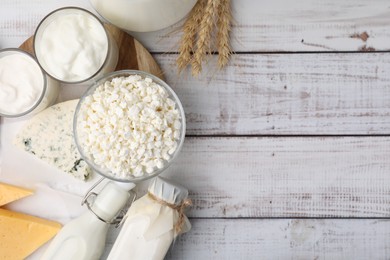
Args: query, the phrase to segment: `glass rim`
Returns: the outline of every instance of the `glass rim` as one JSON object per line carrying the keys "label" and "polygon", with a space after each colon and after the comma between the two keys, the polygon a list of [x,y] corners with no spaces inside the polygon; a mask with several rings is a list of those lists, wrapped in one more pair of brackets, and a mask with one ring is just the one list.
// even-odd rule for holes
{"label": "glass rim", "polygon": [[[92,79],[101,72],[104,67],[108,62],[110,54],[111,45],[109,33],[105,27],[103,22],[95,14],[88,10],[80,7],[74,6],[66,6],[68,7],[63,7],[56,9],[52,11],[43,18],[39,23],[34,33],[33,40],[33,48],[37,61],[39,65],[48,76],[64,84],[78,84],[86,82]],[[80,11],[86,13],[98,22],[102,27],[105,33],[107,42],[107,49],[106,56],[103,63],[101,65],[97,70],[97,71],[87,78],[81,80],[73,81],[68,81],[58,78],[47,71],[42,65],[39,60],[36,50],[38,44],[36,42],[37,37],[36,36],[39,31],[45,20],[49,18],[56,13],[66,10],[73,10]]]}
{"label": "glass rim", "polygon": [[[144,71],[136,70],[119,70],[106,74],[95,80],[87,90],[82,95],[76,107],[73,119],[73,133],[76,146],[83,160],[91,167],[93,171],[105,178],[115,181],[127,183],[131,182],[133,183],[137,183],[157,176],[167,169],[178,156],[184,143],[186,130],[186,120],[183,106],[177,95],[169,85],[164,81],[156,76]],[[181,121],[180,137],[177,141],[178,145],[175,151],[169,160],[164,160],[164,166],[160,169],[156,167],[151,174],[144,172],[144,175],[138,177],[134,176],[127,178],[117,178],[112,174],[108,174],[111,172],[109,169],[103,168],[93,162],[85,153],[81,145],[78,135],[77,124],[79,111],[85,98],[93,93],[95,89],[105,82],[111,80],[116,77],[125,76],[129,76],[133,75],[139,75],[142,77],[148,77],[168,91],[169,96],[173,98],[181,116],[180,122]]]}
{"label": "glass rim", "polygon": [[47,75],[43,69],[42,69],[37,60],[32,54],[24,50],[17,48],[6,48],[0,50],[0,56],[2,53],[9,52],[14,52],[19,53],[23,55],[25,55],[33,61],[38,67],[41,72],[41,73],[43,80],[43,86],[42,91],[39,98],[36,101],[33,106],[32,106],[27,110],[23,112],[16,114],[7,114],[0,111],[0,116],[2,116],[10,118],[14,118],[23,116],[28,114],[34,110],[36,108],[37,108],[42,101],[44,97],[47,90]]}

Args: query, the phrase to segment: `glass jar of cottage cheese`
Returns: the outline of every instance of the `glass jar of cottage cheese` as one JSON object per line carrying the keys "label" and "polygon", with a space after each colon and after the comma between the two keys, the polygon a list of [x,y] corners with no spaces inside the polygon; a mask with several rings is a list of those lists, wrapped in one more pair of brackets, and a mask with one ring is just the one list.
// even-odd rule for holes
{"label": "glass jar of cottage cheese", "polygon": [[183,107],[176,93],[162,80],[146,72],[133,70],[123,70],[110,73],[97,80],[82,96],[76,108],[73,124],[75,142],[82,157],[95,171],[107,178],[121,182],[139,182],[156,176],[165,170],[177,157],[183,145],[185,137],[185,116]]}
{"label": "glass jar of cottage cheese", "polygon": [[38,62],[47,74],[63,83],[89,83],[91,79],[115,70],[118,59],[118,48],[116,42],[110,34],[105,28],[103,24],[95,15],[88,11],[77,7],[64,7],[56,10],[47,15],[40,23],[37,28],[34,37],[34,51],[37,58]]}
{"label": "glass jar of cottage cheese", "polygon": [[105,0],[91,0],[92,4],[98,13],[111,23],[125,30],[137,32],[147,32],[159,30],[175,24],[187,15],[197,2],[196,0],[113,0],[109,1]]}
{"label": "glass jar of cottage cheese", "polygon": [[38,112],[53,104],[58,96],[59,90],[59,82],[56,81],[47,76],[39,66],[36,60],[28,53],[19,49],[9,48],[11,49],[4,49],[0,51],[0,116],[11,117],[16,117],[28,114],[33,114]]}

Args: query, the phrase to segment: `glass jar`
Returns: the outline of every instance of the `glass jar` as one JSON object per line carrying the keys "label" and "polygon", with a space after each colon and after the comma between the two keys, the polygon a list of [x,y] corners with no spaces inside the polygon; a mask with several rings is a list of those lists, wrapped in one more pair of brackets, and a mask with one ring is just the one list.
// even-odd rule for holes
{"label": "glass jar", "polygon": [[13,48],[0,50],[0,72],[1,76],[0,81],[0,115],[6,117],[17,117],[29,114],[36,114],[54,103],[58,96],[59,90],[59,82],[56,81],[47,76],[43,70],[39,66],[35,58],[30,54],[22,50]]}
{"label": "glass jar", "polygon": [[59,81],[66,84],[77,83],[90,83],[92,79],[100,76],[108,72],[114,71],[118,61],[118,48],[116,43],[112,36],[105,28],[102,22],[92,13],[84,9],[76,7],[64,7],[56,10],[47,15],[40,23],[35,31],[34,40],[34,51],[38,62],[47,74]]}
{"label": "glass jar", "polygon": [[[147,72],[134,70],[122,70],[110,73],[96,80],[96,81],[82,96],[76,108],[73,123],[73,129],[75,141],[78,149],[82,157],[94,171],[109,179],[121,182],[140,182],[158,175],[170,166],[173,161],[177,158],[183,145],[185,137],[186,126],[184,109],[178,97],[169,85],[157,77]],[[96,89],[106,83],[119,78],[127,77],[130,76],[139,76],[142,78],[150,78],[153,82],[159,84],[167,93],[169,98],[174,101],[180,114],[180,135],[177,141],[178,144],[176,149],[172,155],[171,155],[169,160],[164,161],[163,167],[159,168],[155,167],[153,172],[149,173],[145,173],[141,176],[130,175],[123,177],[114,174],[112,169],[105,168],[95,162],[92,155],[86,151],[86,147],[84,143],[86,137],[83,135],[81,127],[85,119],[80,111],[85,104],[87,98],[95,93]],[[108,113],[106,117],[110,117]]]}

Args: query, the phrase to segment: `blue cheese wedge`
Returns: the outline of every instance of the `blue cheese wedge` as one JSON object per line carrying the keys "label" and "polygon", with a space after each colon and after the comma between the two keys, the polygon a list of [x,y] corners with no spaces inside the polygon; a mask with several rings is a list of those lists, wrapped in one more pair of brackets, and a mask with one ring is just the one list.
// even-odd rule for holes
{"label": "blue cheese wedge", "polygon": [[30,119],[27,123],[17,135],[14,141],[16,146],[32,154],[44,161],[73,176],[78,179],[85,180],[91,175],[92,171],[85,161],[81,157],[74,140],[73,133],[73,118],[78,100],[69,101],[57,104],[46,109]]}

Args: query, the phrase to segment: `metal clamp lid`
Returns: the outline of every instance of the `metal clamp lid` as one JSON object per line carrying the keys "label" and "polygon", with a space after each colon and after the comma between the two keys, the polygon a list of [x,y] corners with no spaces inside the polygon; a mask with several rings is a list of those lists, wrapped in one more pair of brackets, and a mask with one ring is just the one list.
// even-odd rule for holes
{"label": "metal clamp lid", "polygon": [[128,201],[125,205],[114,218],[110,221],[106,220],[102,218],[94,211],[92,207],[96,197],[98,196],[98,193],[92,191],[98,186],[98,185],[102,183],[105,178],[103,177],[100,179],[88,189],[87,193],[86,193],[81,202],[82,207],[85,203],[87,207],[99,220],[108,224],[113,225],[117,228],[124,222],[125,216],[128,209],[131,205],[136,199],[137,198],[137,194],[133,191],[131,190],[127,192],[131,195],[130,196],[131,200],[128,200]]}

